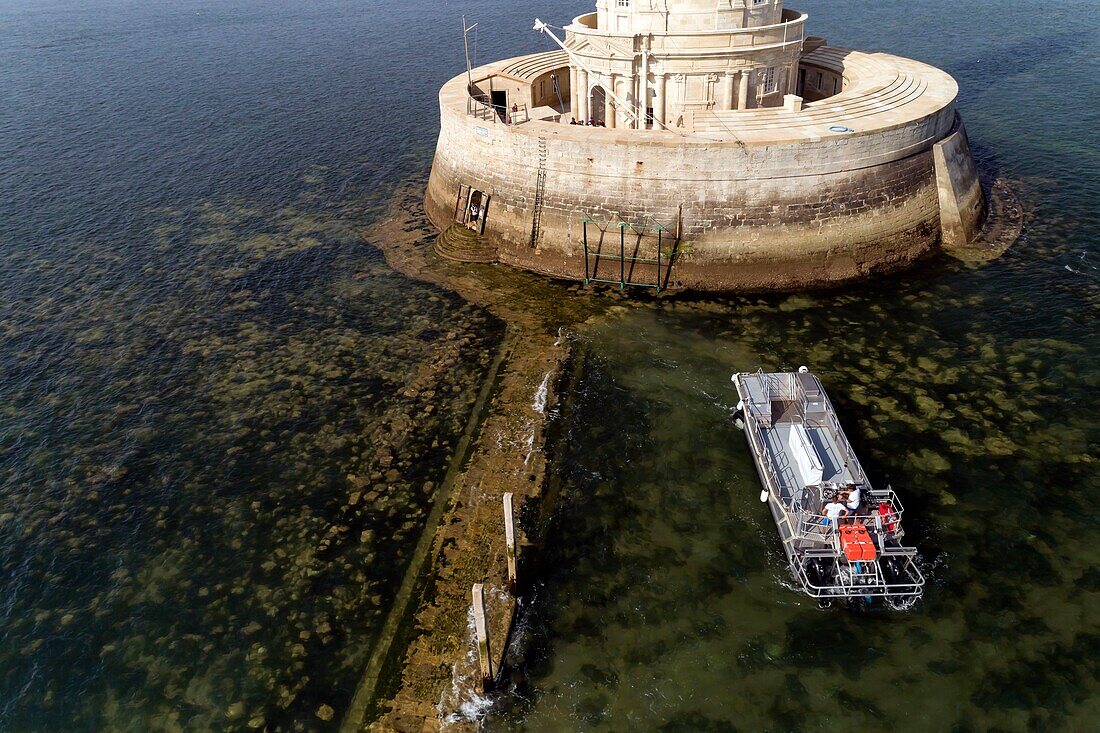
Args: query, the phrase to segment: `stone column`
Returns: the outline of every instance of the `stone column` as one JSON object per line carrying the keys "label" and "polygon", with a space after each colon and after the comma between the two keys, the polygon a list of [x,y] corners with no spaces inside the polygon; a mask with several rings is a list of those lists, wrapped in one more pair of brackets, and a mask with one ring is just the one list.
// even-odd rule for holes
{"label": "stone column", "polygon": [[615,128],[617,125],[616,115],[618,106],[612,95],[618,93],[617,88],[618,78],[618,74],[610,74],[608,87],[605,91],[605,100],[604,123],[607,128]]}
{"label": "stone column", "polygon": [[575,119],[578,115],[579,111],[578,78],[577,68],[570,65],[570,73],[569,77],[570,83],[570,116]]}
{"label": "stone column", "polygon": [[750,70],[743,70],[740,72],[739,79],[737,105],[737,110],[745,110],[748,106],[749,76]]}
{"label": "stone column", "polygon": [[585,122],[589,117],[589,109],[588,73],[583,69],[577,69],[578,87],[578,97],[579,101],[578,108],[579,115],[578,122]]}
{"label": "stone column", "polygon": [[649,64],[648,52],[643,50],[641,74],[638,85],[639,87],[639,101],[640,115],[635,126],[639,129],[646,129],[646,115],[649,104],[648,82]]}
{"label": "stone column", "polygon": [[724,92],[721,109],[732,110],[736,108],[737,93],[736,92],[736,72],[727,72],[724,81]]}
{"label": "stone column", "polygon": [[666,76],[662,73],[657,73],[654,80],[655,86],[654,113],[655,122],[661,123],[655,127],[662,129],[667,124],[666,119]]}
{"label": "stone column", "polygon": [[[627,98],[630,103],[630,107],[624,111],[623,117],[620,123],[624,126],[636,129],[639,127],[639,118],[636,116],[640,105],[640,101],[639,90],[641,86],[641,80],[638,74],[635,73],[630,76],[630,90]],[[631,119],[631,113],[635,113],[635,117]]]}

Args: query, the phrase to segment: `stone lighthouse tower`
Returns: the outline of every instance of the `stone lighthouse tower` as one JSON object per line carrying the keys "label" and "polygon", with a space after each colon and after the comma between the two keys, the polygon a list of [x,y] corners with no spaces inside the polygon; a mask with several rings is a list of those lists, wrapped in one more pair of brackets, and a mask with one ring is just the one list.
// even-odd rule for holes
{"label": "stone lighthouse tower", "polygon": [[654,129],[684,128],[686,113],[782,106],[785,94],[796,92],[799,58],[803,51],[805,15],[783,9],[781,0],[597,0],[597,12],[579,16],[566,29],[565,46],[570,52],[571,109],[576,110],[579,119],[614,128]]}
{"label": "stone lighthouse tower", "polygon": [[558,28],[536,19],[534,26],[557,45],[551,50],[494,62],[455,76],[440,90],[440,134],[425,198],[426,213],[442,231],[435,251],[465,261],[497,261],[557,277],[629,286],[763,291],[819,287],[901,269],[943,243],[966,243],[980,231],[985,212],[984,197],[956,101],[959,87],[949,74],[919,61],[831,45],[804,32],[808,16],[783,6],[782,0],[597,0],[595,9]]}

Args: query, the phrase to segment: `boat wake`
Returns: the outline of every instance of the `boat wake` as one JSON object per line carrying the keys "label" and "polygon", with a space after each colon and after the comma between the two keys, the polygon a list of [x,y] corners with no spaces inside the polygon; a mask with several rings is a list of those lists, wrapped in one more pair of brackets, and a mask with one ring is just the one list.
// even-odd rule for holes
{"label": "boat wake", "polygon": [[883,599],[883,604],[892,610],[902,612],[908,611],[914,607],[920,601],[920,597],[916,596],[900,597],[888,596]]}

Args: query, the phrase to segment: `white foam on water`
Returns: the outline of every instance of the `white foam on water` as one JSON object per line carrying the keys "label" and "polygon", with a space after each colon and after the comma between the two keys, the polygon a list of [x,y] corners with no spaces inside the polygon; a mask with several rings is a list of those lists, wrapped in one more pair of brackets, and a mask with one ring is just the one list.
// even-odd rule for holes
{"label": "white foam on water", "polygon": [[479,673],[474,615],[472,605],[467,613],[467,642],[468,650],[464,657],[453,666],[452,682],[449,688],[445,689],[437,705],[440,719],[441,731],[447,731],[451,726],[470,723],[480,724],[495,702],[492,698],[478,692],[476,677]]}
{"label": "white foam on water", "polygon": [[545,414],[546,405],[548,394],[548,383],[552,372],[548,371],[539,386],[535,394],[532,406],[533,410],[540,414]]}
{"label": "white foam on water", "polygon": [[883,604],[892,610],[897,611],[907,611],[914,607],[920,600],[920,596],[907,596],[903,597],[887,597],[883,598]]}
{"label": "white foam on water", "polygon": [[535,435],[533,431],[526,440],[526,446],[527,448],[524,461],[524,465],[527,466],[532,455],[535,449]]}
{"label": "white foam on water", "polygon": [[447,726],[465,723],[479,723],[493,706],[493,699],[474,692],[471,698],[461,703],[458,709],[447,716],[443,719],[441,730],[446,730]]}

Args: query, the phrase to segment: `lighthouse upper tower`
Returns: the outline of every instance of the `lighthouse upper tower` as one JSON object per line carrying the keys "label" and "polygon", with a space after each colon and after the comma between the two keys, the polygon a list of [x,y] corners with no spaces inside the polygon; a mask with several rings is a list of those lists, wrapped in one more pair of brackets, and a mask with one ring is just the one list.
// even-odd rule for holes
{"label": "lighthouse upper tower", "polygon": [[732,28],[744,28],[775,24],[781,22],[782,4],[779,0],[596,0],[598,28],[624,33],[635,32],[653,32],[657,33],[703,31],[710,31]]}
{"label": "lighthouse upper tower", "polygon": [[642,129],[684,126],[684,114],[703,115],[709,110],[742,110],[783,105],[783,96],[795,88],[799,57],[802,52],[806,15],[783,8],[781,0],[597,0],[596,12],[578,16],[565,30],[570,59],[571,108],[579,119],[615,127]]}

